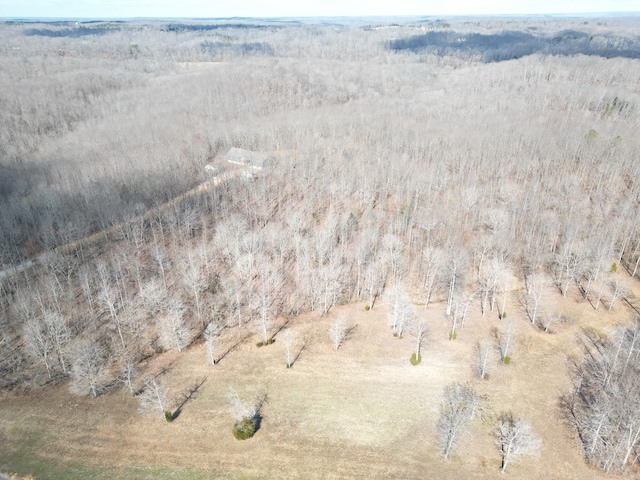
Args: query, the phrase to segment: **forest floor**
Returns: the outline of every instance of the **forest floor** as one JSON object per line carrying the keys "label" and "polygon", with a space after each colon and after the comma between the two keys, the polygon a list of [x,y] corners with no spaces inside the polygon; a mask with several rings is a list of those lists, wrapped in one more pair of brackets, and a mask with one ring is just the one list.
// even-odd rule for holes
{"label": "forest floor", "polygon": [[[291,369],[286,369],[283,346],[278,342],[262,348],[255,346],[260,337],[252,326],[226,331],[222,338],[221,353],[236,344],[215,367],[207,364],[204,344],[193,344],[185,353],[169,352],[156,356],[143,366],[143,374],[157,373],[168,386],[170,399],[177,401],[203,379],[203,383],[172,423],[138,415],[136,399],[118,388],[94,399],[72,395],[64,384],[0,400],[0,471],[32,474],[37,480],[51,478],[420,478],[505,478],[499,472],[500,456],[493,437],[495,416],[508,409],[528,420],[543,442],[541,454],[509,465],[507,472],[511,478],[594,479],[603,477],[584,463],[577,439],[562,421],[557,400],[569,386],[567,362],[570,356],[579,353],[575,337],[584,326],[607,331],[633,317],[622,301],[610,313],[602,307],[597,313],[574,290],[565,298],[550,290],[559,310],[574,320],[571,324],[555,326],[549,335],[531,326],[521,314],[513,313],[513,319],[499,320],[497,313],[472,312],[454,342],[448,340],[449,325],[442,302],[418,311],[430,324],[430,337],[424,348],[422,363],[415,367],[408,362],[414,346],[412,337],[394,338],[387,325],[385,305],[378,305],[367,313],[361,303],[338,307],[322,318],[316,313],[295,318],[288,324],[304,338],[304,348]],[[444,387],[454,382],[472,382],[479,393],[486,396],[484,421],[475,419],[452,459],[444,460],[439,456],[435,428]],[[496,364],[488,380],[474,380],[471,368],[476,342],[488,338],[492,328],[503,329],[509,320],[517,327],[511,365]],[[242,399],[251,400],[267,394],[261,427],[252,439],[237,442],[230,433],[233,422],[226,399],[230,388],[236,389]],[[327,333],[331,322],[344,313],[353,329],[350,337],[338,351],[333,351]],[[509,303],[506,311],[519,312],[519,306]]]}

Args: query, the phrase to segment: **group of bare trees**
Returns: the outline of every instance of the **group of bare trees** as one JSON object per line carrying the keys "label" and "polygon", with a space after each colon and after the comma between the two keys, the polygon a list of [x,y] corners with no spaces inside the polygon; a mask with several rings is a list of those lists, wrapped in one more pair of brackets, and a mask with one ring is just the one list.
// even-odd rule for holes
{"label": "group of bare trees", "polygon": [[[462,437],[468,433],[470,421],[475,417],[482,418],[484,422],[488,419],[485,408],[486,399],[479,395],[472,386],[455,383],[444,388],[444,399],[440,409],[440,415],[437,423],[438,441],[442,456],[446,458],[452,456]],[[507,465],[523,455],[534,455],[539,453],[542,444],[540,438],[534,434],[530,425],[524,419],[515,417],[513,412],[506,411],[499,414],[491,421],[495,426],[495,440],[501,456],[501,472],[505,472]]]}
{"label": "group of bare trees", "polygon": [[633,326],[618,329],[610,338],[592,330],[585,330],[581,337],[583,357],[576,360],[571,371],[574,385],[573,389],[564,396],[562,403],[567,418],[576,431],[582,445],[583,454],[587,461],[601,468],[607,473],[622,470],[637,461],[640,449],[640,322],[637,318]]}

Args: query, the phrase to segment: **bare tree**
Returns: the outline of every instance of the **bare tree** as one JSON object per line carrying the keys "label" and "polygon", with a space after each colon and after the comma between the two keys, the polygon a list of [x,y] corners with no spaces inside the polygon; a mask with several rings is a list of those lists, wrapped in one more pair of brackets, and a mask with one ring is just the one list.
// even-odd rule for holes
{"label": "bare tree", "polygon": [[293,355],[293,350],[299,339],[297,332],[290,328],[286,328],[279,336],[279,337],[285,350],[287,368],[291,368],[294,360]]}
{"label": "bare tree", "polygon": [[397,283],[385,294],[387,303],[391,310],[388,320],[388,323],[396,337],[401,338],[404,331],[410,324],[416,316],[415,308],[411,302],[405,288],[402,284]]}
{"label": "bare tree", "polygon": [[71,381],[71,392],[81,395],[89,394],[94,397],[98,395],[107,376],[107,360],[104,348],[99,342],[93,341],[86,339],[81,339],[75,346],[72,353],[71,370],[72,383]]}
{"label": "bare tree", "polygon": [[456,292],[454,295],[452,300],[453,304],[453,311],[450,317],[451,328],[449,336],[450,340],[457,338],[457,329],[458,325],[463,326],[466,319],[469,307],[474,297],[474,293],[460,292]]}
{"label": "bare tree", "polygon": [[485,379],[488,374],[490,374],[493,365],[492,356],[494,349],[490,341],[486,340],[476,344],[474,360],[472,366],[473,372],[481,379]]}
{"label": "bare tree", "polygon": [[376,248],[378,241],[378,231],[374,229],[368,229],[361,232],[355,243],[353,258],[356,269],[356,277],[354,289],[354,295],[356,299],[360,299],[363,291],[363,284],[364,268],[375,253]]}
{"label": "bare tree", "polygon": [[[501,316],[505,314],[506,310],[506,305],[508,294],[509,283],[511,274],[506,268],[500,270],[500,274],[498,280],[498,285],[502,292],[502,307],[499,312]],[[497,294],[492,296],[491,310],[493,311],[493,305],[496,298]],[[496,287],[497,292],[498,287]]]}
{"label": "bare tree", "polygon": [[440,409],[440,416],[437,423],[438,441],[444,458],[448,458],[453,452],[461,436],[466,432],[468,423],[481,408],[481,397],[469,386],[456,383],[445,387],[444,396],[444,401]]}
{"label": "bare tree", "polygon": [[492,334],[501,357],[501,361],[506,364],[510,363],[511,358],[509,354],[512,343],[513,337],[515,333],[515,326],[511,320],[507,320],[505,330],[501,331],[496,328],[493,329]]}
{"label": "bare tree", "polygon": [[428,246],[422,251],[422,258],[424,266],[424,271],[422,283],[422,293],[424,297],[424,305],[426,309],[429,304],[439,276],[442,268],[443,258],[444,255],[440,249]]}
{"label": "bare tree", "polygon": [[25,349],[28,354],[42,361],[46,368],[49,378],[52,378],[50,354],[54,351],[54,346],[45,326],[41,319],[31,319],[25,323],[23,331],[23,336],[25,340]]}
{"label": "bare tree", "polygon": [[346,316],[340,316],[331,326],[329,330],[329,336],[332,342],[333,348],[337,351],[343,343],[347,337],[347,333]]}
{"label": "bare tree", "polygon": [[235,421],[241,421],[248,418],[253,418],[257,412],[254,404],[241,399],[237,391],[230,386],[227,398],[231,414]]}
{"label": "bare tree", "polygon": [[611,282],[610,287],[612,291],[612,296],[608,308],[609,312],[613,308],[614,302],[619,298],[623,298],[626,296],[628,289],[626,281],[621,278],[620,275],[616,275],[614,281]]}
{"label": "bare tree", "polygon": [[129,391],[133,396],[135,393],[133,382],[138,375],[138,371],[135,360],[133,355],[126,353],[120,356],[120,370],[119,374],[118,379]]}
{"label": "bare tree", "polygon": [[534,274],[526,278],[526,293],[523,294],[522,303],[524,304],[527,315],[531,323],[535,325],[540,305],[543,298],[544,290],[546,286],[546,281],[544,277],[538,274]]}
{"label": "bare tree", "polygon": [[451,260],[448,266],[448,289],[446,315],[451,315],[451,311],[454,303],[454,295],[456,291],[456,287],[460,281],[463,269],[466,265],[467,257],[466,251],[460,246],[454,245],[450,247],[448,256]]}
{"label": "bare tree", "polygon": [[566,243],[556,256],[556,262],[557,266],[556,273],[556,283],[562,295],[566,296],[568,290],[572,282],[581,275],[578,275],[584,267],[584,257],[576,246],[571,243]]}
{"label": "bare tree", "polygon": [[197,319],[201,321],[200,293],[203,282],[203,278],[202,260],[196,251],[188,251],[183,260],[182,267],[182,279],[185,286],[193,293],[196,309]]}
{"label": "bare tree", "polygon": [[71,332],[64,318],[60,313],[48,311],[43,314],[43,322],[46,328],[46,331],[50,339],[58,358],[63,374],[67,375],[67,370],[64,350],[71,338]]}
{"label": "bare tree", "polygon": [[368,306],[371,310],[374,307],[376,300],[379,296],[383,292],[386,280],[386,275],[382,263],[379,259],[374,259],[366,266],[364,274],[364,289],[368,298]]}
{"label": "bare tree", "polygon": [[167,402],[168,390],[164,383],[154,377],[146,377],[143,388],[137,397],[139,404],[139,412],[144,415],[151,416],[161,415],[166,420],[168,419],[167,410],[165,410],[166,402]]}
{"label": "bare tree", "polygon": [[499,289],[502,278],[506,276],[505,265],[503,261],[496,258],[491,258],[484,263],[484,267],[480,270],[477,281],[478,291],[480,296],[481,312],[483,317],[489,308],[493,312]]}
{"label": "bare tree", "polygon": [[535,455],[540,451],[542,443],[540,439],[534,435],[529,424],[521,419],[516,419],[512,412],[504,412],[499,415],[496,432],[496,442],[501,452],[501,472],[504,473],[508,464],[523,455]]}
{"label": "bare tree", "polygon": [[259,329],[263,338],[263,344],[268,344],[270,339],[269,336],[269,330],[272,324],[274,318],[278,313],[280,309],[280,294],[282,286],[282,278],[277,270],[272,270],[270,264],[264,259],[260,269],[260,279],[255,293],[253,307],[258,313],[258,319]]}
{"label": "bare tree", "polygon": [[219,338],[221,330],[220,326],[212,322],[210,322],[204,330],[204,334],[207,352],[207,358],[211,365],[216,365],[216,355]]}
{"label": "bare tree", "polygon": [[336,254],[332,254],[328,263],[319,267],[316,271],[319,283],[319,291],[321,311],[325,316],[329,311],[337,302],[339,296],[342,292],[342,287],[341,279],[343,267],[340,260]]}
{"label": "bare tree", "polygon": [[418,363],[421,361],[421,350],[428,336],[429,332],[429,328],[425,320],[420,320],[416,318],[411,323],[411,327],[410,331],[415,341],[414,348],[415,361]]}
{"label": "bare tree", "polygon": [[192,336],[192,330],[185,318],[184,319],[185,309],[180,299],[176,299],[171,302],[166,312],[158,318],[158,324],[160,331],[160,338],[163,345],[166,349],[174,347],[180,352],[190,343]]}
{"label": "bare tree", "polygon": [[385,248],[386,257],[388,259],[391,269],[392,278],[395,279],[399,278],[403,271],[404,261],[403,248],[404,246],[402,240],[396,235],[389,233],[383,237],[383,245]]}
{"label": "bare tree", "polygon": [[93,285],[94,279],[92,273],[92,269],[86,264],[78,271],[78,280],[81,288],[84,295],[87,300],[90,310],[94,312],[94,306],[95,298],[93,294]]}
{"label": "bare tree", "polygon": [[108,312],[110,320],[117,331],[121,344],[121,348],[125,348],[125,342],[123,334],[123,326],[118,314],[121,307],[119,291],[116,287],[107,284],[103,286],[98,296],[98,303]]}
{"label": "bare tree", "polygon": [[168,299],[170,296],[163,283],[158,279],[152,279],[142,284],[137,297],[140,306],[150,314],[155,315],[169,305]]}
{"label": "bare tree", "polygon": [[569,323],[570,319],[563,315],[558,312],[548,313],[544,314],[542,318],[539,320],[540,326],[545,333],[549,333],[551,326],[555,324],[564,324]]}

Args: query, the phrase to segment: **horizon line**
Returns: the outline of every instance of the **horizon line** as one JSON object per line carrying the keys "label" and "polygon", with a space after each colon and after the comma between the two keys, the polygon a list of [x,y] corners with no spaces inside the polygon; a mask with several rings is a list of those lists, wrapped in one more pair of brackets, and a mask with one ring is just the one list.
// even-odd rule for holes
{"label": "horizon line", "polygon": [[298,16],[223,16],[219,17],[207,16],[200,17],[194,16],[116,16],[112,17],[102,16],[16,16],[0,17],[0,21],[13,20],[47,20],[51,19],[60,20],[161,20],[176,19],[199,20],[244,20],[259,19],[263,20],[276,19],[310,19],[333,18],[385,18],[450,17],[541,17],[587,16],[610,15],[620,16],[629,15],[640,16],[640,9],[628,11],[600,11],[537,13],[477,13],[433,14],[423,13],[425,14],[369,15],[320,15]]}

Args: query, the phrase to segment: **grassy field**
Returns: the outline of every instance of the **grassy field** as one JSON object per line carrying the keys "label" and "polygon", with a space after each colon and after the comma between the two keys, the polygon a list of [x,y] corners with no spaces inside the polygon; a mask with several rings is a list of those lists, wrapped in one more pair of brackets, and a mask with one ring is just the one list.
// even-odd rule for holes
{"label": "grassy field", "polygon": [[[513,478],[601,479],[601,474],[585,465],[571,430],[562,423],[557,405],[560,394],[568,387],[567,358],[576,351],[575,336],[584,325],[606,330],[632,317],[621,303],[613,312],[593,311],[587,302],[550,292],[560,310],[574,320],[570,325],[557,326],[550,335],[531,327],[514,304],[509,306],[518,333],[511,366],[497,364],[486,381],[474,380],[470,367],[476,342],[489,336],[490,329],[505,327],[496,314],[472,312],[455,341],[448,341],[449,326],[442,303],[418,312],[428,320],[431,331],[421,365],[411,366],[412,338],[394,339],[386,323],[386,308],[381,305],[366,313],[361,303],[337,308],[324,318],[312,313],[289,322],[305,341],[305,347],[291,370],[286,368],[284,352],[278,341],[268,347],[256,348],[257,335],[246,338],[214,367],[206,364],[204,344],[194,345],[182,354],[167,352],[144,366],[144,374],[166,370],[160,377],[169,387],[170,397],[177,402],[196,382],[205,381],[173,422],[139,416],[136,399],[118,388],[95,399],[73,396],[65,385],[41,389],[37,393],[0,400],[0,471],[34,475],[35,479],[114,478],[499,478],[500,455],[492,437],[495,415],[508,408],[527,419],[544,442],[541,454],[510,465],[507,474]],[[437,449],[435,427],[444,387],[453,381],[472,382],[486,398],[484,422],[477,418],[452,459],[442,460]],[[231,436],[232,419],[226,397],[231,386],[246,400],[267,394],[261,427],[253,439],[241,442]],[[338,352],[333,351],[327,333],[330,324],[340,314],[346,314],[353,334]],[[237,342],[234,336],[254,332],[250,330],[223,336],[223,347]]]}

